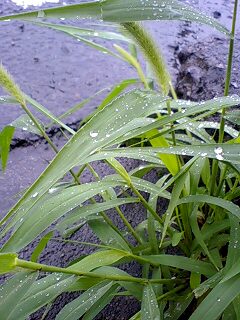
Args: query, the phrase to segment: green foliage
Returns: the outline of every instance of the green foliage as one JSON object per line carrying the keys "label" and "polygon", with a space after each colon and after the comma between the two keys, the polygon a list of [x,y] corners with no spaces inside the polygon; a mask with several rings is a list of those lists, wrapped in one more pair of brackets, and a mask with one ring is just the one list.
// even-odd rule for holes
{"label": "green foliage", "polygon": [[7,163],[8,158],[9,154],[10,147],[13,135],[15,130],[13,126],[6,126],[0,133],[0,154],[2,165],[2,169],[3,171],[6,169]]}
{"label": "green foliage", "polygon": [[[98,2],[85,3],[14,15],[0,19],[29,19],[38,26],[51,28],[82,41],[86,45],[122,60],[134,67],[139,79],[127,79],[113,88],[94,112],[83,121],[77,133],[61,121],[63,117],[74,113],[92,98],[83,101],[72,107],[58,118],[36,101],[21,92],[4,68],[0,69],[0,84],[12,97],[1,97],[0,103],[19,103],[26,113],[1,132],[0,139],[2,165],[5,169],[14,126],[43,136],[57,154],[46,169],[0,222],[1,230],[0,236],[4,243],[0,251],[0,274],[17,273],[1,286],[0,312],[4,319],[27,319],[31,314],[45,306],[47,313],[55,298],[63,292],[84,291],[80,296],[65,306],[55,319],[94,319],[101,310],[117,296],[134,296],[141,304],[141,309],[130,319],[173,319],[188,318],[192,320],[203,319],[239,319],[240,279],[239,265],[240,245],[240,216],[239,199],[240,163],[239,130],[225,123],[225,119],[239,125],[239,112],[229,113],[230,108],[240,104],[240,96],[225,96],[207,101],[191,102],[177,99],[164,59],[149,34],[135,21],[148,20],[180,20],[195,21],[215,27],[226,35],[231,34],[216,21],[175,0],[157,1],[140,1],[103,0]],[[74,245],[89,245],[97,249],[92,254],[73,260],[68,267],[62,268],[38,263],[40,255],[50,241],[70,242]],[[96,27],[87,29],[38,21],[42,18],[82,18],[91,17],[121,24],[120,31],[100,30]],[[44,130],[55,123],[72,136],[59,152]],[[144,206],[146,213],[146,219],[135,227],[128,221],[128,216],[122,212],[122,207],[137,204]],[[98,244],[72,240],[70,236],[86,224],[90,227],[99,240]],[[116,52],[90,41],[96,37],[111,41],[122,41],[130,45],[128,51],[119,45],[115,45]],[[116,172],[101,179],[91,165],[100,159]],[[132,260],[142,267],[142,276],[133,277],[119,267]],[[235,6],[225,90],[227,94],[231,73],[231,65],[237,0]],[[37,244],[29,261],[18,259],[18,253],[31,242]],[[145,162],[129,173],[121,163],[121,158],[136,159]],[[43,124],[27,109],[26,102],[49,119],[50,123]],[[123,231],[109,218],[107,210],[113,209],[126,227]],[[144,54],[148,66],[152,68],[153,79],[149,79],[145,67],[138,59],[138,50]],[[96,181],[81,185],[81,174],[88,168]],[[153,169],[158,170],[159,180],[155,183],[146,180],[145,175]],[[158,199],[166,204],[166,210],[159,212],[157,204]],[[218,123],[211,121],[209,117],[221,113],[221,118]],[[73,177],[63,184],[61,179],[69,172]],[[54,230],[58,231],[62,237],[54,238]],[[128,92],[123,91],[131,85],[135,87]],[[148,194],[147,201],[141,192]],[[46,273],[39,277],[38,271]],[[173,98],[167,96],[170,90]]]}

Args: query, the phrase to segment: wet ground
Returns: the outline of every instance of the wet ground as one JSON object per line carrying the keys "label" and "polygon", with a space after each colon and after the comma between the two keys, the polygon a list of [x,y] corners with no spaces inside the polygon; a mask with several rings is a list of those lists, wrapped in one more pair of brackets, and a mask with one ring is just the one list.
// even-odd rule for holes
{"label": "wet ground", "polygon": [[[47,29],[34,26],[29,23],[17,22],[3,22],[0,29],[0,59],[14,77],[23,90],[50,110],[56,115],[59,115],[75,104],[92,95],[103,88],[116,84],[127,77],[131,78],[136,76],[134,70],[112,57],[101,54],[89,48],[64,34]],[[176,86],[179,97],[190,99],[199,100],[222,94],[223,90],[227,55],[228,50],[227,41],[219,32],[196,24],[172,22],[148,22],[146,25],[163,50]],[[5,174],[0,173],[0,199],[1,217],[17,201],[14,195],[28,187],[42,172],[54,155],[47,145],[36,137],[19,130],[16,133],[7,170]],[[71,258],[80,254],[90,252],[85,247],[72,247],[51,243],[42,257],[42,261],[51,264],[64,266]],[[207,1],[201,0],[192,4],[200,8],[230,28],[233,2],[221,0],[217,1]],[[130,300],[117,302],[114,307],[115,313],[107,309],[101,319],[129,319],[130,314],[127,310],[135,311],[138,307],[136,303]],[[238,23],[236,40],[235,61],[233,77],[231,84],[231,92],[239,93],[240,83],[237,73],[240,63],[239,47],[238,43],[240,39],[240,27]],[[23,113],[17,106],[1,106],[0,129]],[[66,123],[74,126],[97,106],[101,98],[95,99],[83,109],[73,116],[66,119]],[[132,206],[129,210],[124,209],[131,223],[138,223],[146,215],[142,208]],[[19,12],[23,9],[7,0],[0,4],[0,15]],[[77,237],[83,241],[94,240],[94,235],[85,227]],[[65,297],[60,299],[46,319],[54,319],[56,311],[69,299]],[[58,132],[52,132],[54,141],[60,148],[63,142]],[[102,164],[97,164],[96,169],[100,174],[106,174],[106,167]],[[129,161],[124,164],[129,169],[133,168],[138,163]],[[22,253],[23,257],[28,258],[31,251],[31,246]],[[133,274],[139,272],[137,267],[132,265],[129,271]],[[91,180],[91,175],[86,171],[84,178],[86,182]],[[154,171],[150,179],[155,180],[158,174]],[[76,3],[81,1],[64,1],[68,3]],[[71,23],[81,25],[79,22],[71,20]],[[40,319],[38,315],[33,319]]]}

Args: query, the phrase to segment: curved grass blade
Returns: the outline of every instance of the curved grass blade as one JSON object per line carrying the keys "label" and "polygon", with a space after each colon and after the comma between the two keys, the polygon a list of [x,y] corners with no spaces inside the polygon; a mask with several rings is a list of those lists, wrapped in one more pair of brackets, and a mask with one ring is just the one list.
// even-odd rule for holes
{"label": "curved grass blade", "polygon": [[[151,96],[151,105],[147,106],[145,101],[142,97],[142,91],[135,90],[116,99],[104,109],[100,111],[72,137],[56,156],[48,167],[36,181],[28,190],[22,198],[2,220],[0,224],[1,225],[10,217],[19,211],[16,209],[24,210],[26,214],[29,209],[67,172],[73,167],[79,164],[84,164],[89,162],[88,160],[91,155],[98,152],[108,144],[115,141],[119,137],[128,132],[131,127],[135,128],[142,124],[139,122],[134,122],[137,113],[140,118],[146,116],[151,108],[156,109],[156,105],[159,105],[167,99],[158,94],[149,94],[149,99]],[[102,129],[102,123],[107,123],[103,131]],[[128,111],[128,117],[125,117],[126,108]],[[86,141],[91,142],[92,143],[86,143]],[[124,117],[124,122],[122,119]]]}
{"label": "curved grass blade", "polygon": [[10,148],[11,143],[13,135],[15,130],[13,126],[6,126],[0,133],[0,155],[2,166],[2,168],[3,172],[6,168],[9,154]]}
{"label": "curved grass blade", "polygon": [[144,320],[154,320],[161,319],[160,316],[160,311],[158,307],[158,304],[155,293],[151,285],[150,284],[146,286],[145,285],[143,292],[141,308],[141,319]]}
{"label": "curved grass blade", "polygon": [[[139,300],[141,300],[142,296],[143,287],[142,284],[124,281],[119,281],[119,284],[128,291],[128,292]],[[104,275],[105,274],[123,276],[128,276],[129,278],[129,274],[126,272],[118,268],[110,266],[105,266],[97,269],[95,271],[96,274],[100,274]]]}
{"label": "curved grass blade", "polygon": [[[99,38],[107,40],[123,41],[128,43],[132,43],[132,40],[120,33],[118,33],[110,31],[104,31],[96,29],[85,28],[81,28],[73,26],[68,25],[50,24],[52,23],[41,22],[34,20],[32,22],[37,25],[44,27],[46,27],[59,31],[63,32],[74,37],[84,37]],[[103,25],[98,25],[101,26]]]}
{"label": "curved grass blade", "polygon": [[110,295],[117,289],[118,285],[114,285],[113,282],[104,281],[100,283],[84,292],[80,297],[74,300],[65,306],[56,317],[56,320],[77,320],[80,318],[96,304],[99,302],[99,301],[105,294]]}
{"label": "curved grass blade", "polygon": [[38,129],[30,118],[27,114],[24,114],[19,117],[12,122],[11,125],[16,128],[21,129],[24,131],[25,131],[36,134],[42,136],[42,134]]}
{"label": "curved grass blade", "polygon": [[222,283],[219,283],[207,296],[201,303],[188,320],[202,320],[200,319],[213,320],[218,319],[219,317],[228,306],[240,293],[240,279],[239,275],[238,275]]}
{"label": "curved grass blade", "polygon": [[215,159],[228,163],[240,164],[239,151],[240,153],[240,144],[202,144],[200,145],[189,145],[164,148],[152,148],[148,147],[140,148],[126,148],[106,150],[102,151],[95,155],[91,157],[91,161],[99,160],[103,160],[103,151],[106,157],[122,157],[138,159],[142,158],[142,160],[160,164],[159,163],[158,154],[174,154],[187,156],[194,157],[196,156],[204,158],[210,158]]}
{"label": "curved grass blade", "polygon": [[230,233],[230,238],[228,247],[228,251],[226,265],[226,269],[231,269],[234,264],[238,261],[240,252],[240,245],[239,241],[240,237],[240,233],[239,218],[234,217],[236,216],[231,216],[229,217],[230,223],[230,228],[231,226]]}
{"label": "curved grass blade", "polygon": [[41,18],[91,18],[120,23],[125,22],[149,20],[178,20],[193,21],[205,24],[215,28],[224,34],[229,35],[229,31],[215,20],[184,4],[175,0],[165,0],[164,3],[160,0],[148,0],[150,1],[132,0],[130,4],[124,0],[103,0],[101,1],[89,2],[78,4],[40,10],[8,16],[0,17],[0,20],[26,19]]}
{"label": "curved grass blade", "polygon": [[196,239],[196,241],[202,248],[204,252],[208,257],[209,259],[213,264],[216,268],[218,270],[217,264],[216,263],[208,249],[208,248],[203,239],[201,231],[200,231],[197,219],[198,207],[198,205],[196,205],[193,209],[191,214],[190,217],[190,222],[192,230],[192,231]]}
{"label": "curved grass blade", "polygon": [[48,243],[51,239],[54,233],[55,232],[51,231],[45,235],[38,243],[31,256],[30,261],[35,262],[37,262],[41,253],[42,253]]}
{"label": "curved grass blade", "polygon": [[115,295],[116,294],[118,293],[119,287],[117,284],[115,284],[104,294],[102,296],[99,300],[97,300],[85,314],[83,317],[83,320],[91,320],[95,319],[95,318],[101,310],[111,302]]}
{"label": "curved grass blade", "polygon": [[[33,206],[27,216],[23,213],[19,212],[19,215],[15,216],[8,226],[5,232],[15,225],[15,230],[13,231],[11,236],[3,246],[0,251],[3,252],[7,252],[18,251],[24,247],[32,241],[42,232],[54,222],[66,213],[72,210],[80,205],[84,202],[102,191],[120,184],[122,184],[117,181],[114,183],[110,181],[104,181],[100,182],[95,182],[65,189],[50,196],[48,195],[44,197],[38,204]],[[85,218],[92,213],[85,208],[80,211],[79,219]],[[136,202],[136,198],[126,199],[126,203]],[[121,203],[125,202],[122,198]]]}
{"label": "curved grass blade", "polygon": [[[203,241],[207,241],[213,237],[215,237],[215,234],[218,234],[223,231],[230,228],[230,222],[228,218],[226,219],[221,220],[223,221],[215,221],[211,224],[205,223],[201,229],[201,234]],[[195,239],[194,239],[191,247],[191,251],[194,251],[196,248],[198,244],[197,240]]]}
{"label": "curved grass blade", "polygon": [[231,213],[231,214],[239,219],[240,219],[240,207],[233,203],[227,200],[211,196],[205,195],[192,195],[188,196],[179,200],[179,204],[186,203],[190,203],[194,202],[199,203],[207,203],[215,205],[220,207]]}
{"label": "curved grass blade", "polygon": [[166,254],[162,254],[164,255],[158,255],[142,256],[145,260],[151,263],[162,265],[169,266],[186,270],[192,272],[194,272],[199,273],[208,276],[212,276],[216,271],[212,265],[212,264],[205,262],[181,256],[177,256]]}
{"label": "curved grass blade", "polygon": [[130,252],[131,250],[127,242],[124,238],[124,237],[119,234],[108,224],[102,219],[93,219],[88,221],[88,224],[93,231],[95,235],[99,238],[102,243],[111,246],[111,248],[116,248]]}
{"label": "curved grass blade", "polygon": [[106,202],[87,205],[83,207],[78,208],[72,212],[70,213],[65,217],[57,224],[56,228],[62,233],[71,226],[75,223],[79,221],[82,217],[86,217],[88,215],[93,215],[99,213],[99,212],[108,210],[124,204],[138,202],[138,199],[130,198],[125,198],[123,199],[118,199],[110,200]]}
{"label": "curved grass blade", "polygon": [[[135,130],[133,130],[127,133],[124,141],[124,138],[114,141],[119,144],[123,142],[127,139],[130,139],[137,136],[141,136],[154,129],[158,129],[167,125],[171,124],[180,119],[186,118],[184,122],[182,120],[180,128],[184,125],[190,130],[189,125],[189,117],[196,116],[205,112],[212,114],[219,110],[223,107],[229,108],[234,106],[240,104],[240,97],[235,95],[227,97],[215,98],[211,100],[199,102],[200,103],[190,102],[185,105],[182,100],[171,101],[171,107],[173,104],[177,108],[182,110],[174,113],[174,114],[164,116],[150,123]],[[166,112],[166,104],[159,104],[158,107],[154,110],[151,108],[149,111],[148,115],[159,113],[161,114],[163,110]],[[146,103],[151,104],[148,100],[152,96],[147,92],[145,92]],[[165,128],[164,130],[159,132],[159,136],[167,133]],[[179,127],[175,126],[172,127],[177,129]],[[192,121],[194,125],[194,117],[191,121]],[[186,109],[182,109],[184,105]],[[205,140],[204,136],[203,138],[204,142]],[[153,136],[153,138],[157,136]],[[201,133],[200,138],[202,133]]]}
{"label": "curved grass blade", "polygon": [[185,184],[187,177],[188,172],[187,172],[182,175],[175,181],[174,186],[172,191],[170,201],[167,210],[165,214],[165,218],[164,225],[161,238],[160,245],[161,247],[163,243],[163,241],[166,235],[167,229],[169,227],[172,216],[173,213],[176,207]]}
{"label": "curved grass blade", "polygon": [[36,110],[40,112],[51,120],[55,123],[56,123],[69,132],[73,135],[75,134],[75,131],[65,124],[55,116],[47,109],[38,102],[31,97],[25,94],[24,95],[24,96],[27,102],[31,104]]}
{"label": "curved grass blade", "polygon": [[24,298],[27,292],[38,276],[38,272],[20,272],[9,279],[1,286],[0,291],[1,296],[0,303],[0,308],[1,318],[7,320],[14,320],[13,314],[18,314],[18,319],[23,319],[22,311],[19,309],[19,305]]}
{"label": "curved grass blade", "polygon": [[[61,279],[61,275],[57,276],[55,274],[54,282],[50,283],[46,283],[45,279],[43,277],[43,281],[39,280],[35,281],[29,289],[26,296],[25,295],[19,304],[18,304],[16,309],[14,309],[9,320],[22,319],[26,319],[30,315],[49,303],[68,288],[71,285],[76,281],[76,277],[74,276],[69,277]],[[37,286],[37,291],[35,290]],[[42,282],[45,281],[45,283]]]}

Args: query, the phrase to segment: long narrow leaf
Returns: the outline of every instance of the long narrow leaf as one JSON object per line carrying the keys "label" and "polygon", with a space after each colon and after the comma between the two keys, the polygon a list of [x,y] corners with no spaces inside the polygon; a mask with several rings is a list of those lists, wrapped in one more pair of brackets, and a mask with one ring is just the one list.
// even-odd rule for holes
{"label": "long narrow leaf", "polygon": [[188,320],[202,320],[203,318],[206,320],[216,320],[234,299],[236,297],[240,294],[240,278],[238,275],[225,282],[218,284],[206,297]]}
{"label": "long narrow leaf", "polygon": [[179,20],[194,21],[214,27],[225,34],[229,35],[228,30],[220,24],[217,21],[182,3],[174,0],[167,0],[163,3],[159,0],[150,0],[146,2],[142,2],[141,0],[132,0],[130,4],[124,0],[104,0],[100,2],[89,2],[80,4],[64,6],[65,7],[52,8],[14,15],[1,17],[1,20],[14,19],[52,18],[91,18],[100,19],[104,21],[121,22],[119,23],[125,22],[147,20]]}

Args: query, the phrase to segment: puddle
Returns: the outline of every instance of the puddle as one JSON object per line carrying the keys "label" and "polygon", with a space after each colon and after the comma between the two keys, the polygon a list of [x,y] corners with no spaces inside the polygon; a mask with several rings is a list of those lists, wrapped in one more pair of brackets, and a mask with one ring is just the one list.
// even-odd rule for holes
{"label": "puddle", "polygon": [[40,6],[46,3],[59,3],[59,0],[10,0],[16,4],[16,5],[21,6],[25,9],[29,6]]}

